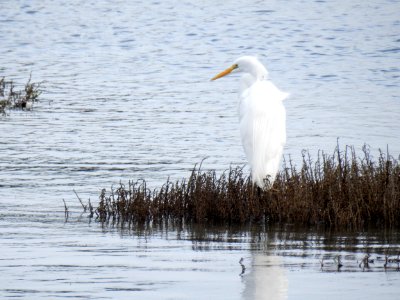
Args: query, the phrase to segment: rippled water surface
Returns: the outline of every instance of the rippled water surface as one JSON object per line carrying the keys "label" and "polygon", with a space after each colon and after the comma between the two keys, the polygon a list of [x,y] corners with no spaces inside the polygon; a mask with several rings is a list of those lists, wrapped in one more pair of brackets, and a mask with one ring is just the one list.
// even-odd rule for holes
{"label": "rippled water surface", "polygon": [[[12,80],[21,88],[31,73],[33,82],[44,81],[44,92],[32,111],[9,111],[7,116],[0,116],[0,231],[1,259],[0,298],[59,298],[226,299],[318,299],[322,297],[356,299],[394,299],[400,291],[398,265],[383,267],[386,253],[395,259],[399,246],[398,233],[376,232],[336,235],[292,228],[268,229],[229,229],[157,228],[151,230],[125,232],[88,222],[86,216],[79,217],[80,208],[73,189],[83,198],[96,202],[101,189],[131,179],[144,178],[155,188],[169,177],[176,179],[187,176],[191,168],[205,158],[203,168],[222,170],[246,162],[240,143],[237,121],[237,91],[239,78],[234,75],[212,83],[208,80],[243,54],[257,55],[266,65],[275,84],[292,95],[286,100],[288,137],[285,153],[299,163],[302,149],[309,149],[314,156],[319,149],[332,153],[336,143],[354,145],[358,151],[367,142],[374,154],[388,146],[392,156],[399,157],[400,101],[398,94],[400,83],[400,3],[396,1],[336,1],[184,1],[154,2],[116,1],[1,1],[0,18],[0,75]],[[63,198],[73,213],[68,222],[64,222]],[[376,260],[367,267],[359,263],[367,252]],[[334,260],[339,254],[344,266],[338,270]]]}

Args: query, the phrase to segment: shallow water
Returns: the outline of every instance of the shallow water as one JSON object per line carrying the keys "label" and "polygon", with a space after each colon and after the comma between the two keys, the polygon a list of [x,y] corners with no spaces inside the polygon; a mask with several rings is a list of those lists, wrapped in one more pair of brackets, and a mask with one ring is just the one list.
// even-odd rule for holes
{"label": "shallow water", "polygon": [[[323,296],[332,299],[342,298],[391,299],[399,292],[399,265],[393,262],[384,268],[385,252],[395,259],[400,246],[399,233],[385,234],[330,234],[304,230],[300,231],[289,228],[274,228],[265,230],[206,228],[155,228],[150,230],[122,231],[107,227],[103,231],[98,224],[87,225],[84,219],[80,222],[75,219],[65,223],[55,216],[44,215],[37,218],[21,218],[1,223],[2,243],[2,256],[0,266],[3,275],[0,293],[3,298],[11,297],[42,298],[128,299],[138,297],[145,299],[202,299],[206,297],[224,299],[319,299]],[[375,261],[367,267],[359,264],[367,252]],[[335,259],[339,254],[343,267],[338,270]]]}
{"label": "shallow water", "polygon": [[[371,254],[382,256],[387,247],[395,257],[399,237],[394,233],[359,233],[358,238],[342,235],[353,247],[342,247],[341,240],[332,242],[332,248],[320,247],[314,236],[327,240],[328,234],[303,231],[305,239],[297,244],[298,235],[273,238],[275,245],[265,247],[265,239],[253,241],[248,231],[240,231],[234,241],[226,238],[204,243],[192,230],[156,229],[150,234],[124,233],[114,229],[104,230],[96,222],[89,225],[85,216],[79,219],[80,205],[72,190],[76,190],[81,197],[95,202],[101,189],[131,179],[144,178],[154,187],[167,179],[186,177],[193,166],[204,158],[203,167],[221,170],[246,162],[240,143],[236,114],[238,77],[231,76],[212,83],[208,80],[242,54],[256,54],[266,64],[272,79],[280,88],[292,94],[286,102],[288,137],[285,153],[299,163],[302,149],[309,149],[314,156],[319,149],[332,153],[339,137],[341,145],[352,144],[358,151],[366,142],[374,153],[388,145],[391,155],[399,157],[400,105],[398,94],[400,77],[399,1],[351,2],[299,1],[283,2],[233,1],[218,5],[211,1],[163,2],[98,2],[7,1],[0,5],[0,75],[12,79],[21,87],[32,73],[33,82],[44,81],[45,91],[32,111],[14,111],[0,118],[0,210],[1,274],[0,297],[51,298],[165,298],[169,299],[190,298],[254,299],[266,294],[288,299],[346,298],[392,298],[399,290],[399,272],[382,268],[383,262],[363,270],[357,263],[368,251],[362,247],[366,240],[373,239]],[[333,266],[333,256],[341,254],[345,263],[339,272]],[[74,215],[64,224],[63,198]],[[260,282],[279,280],[269,292]],[[246,269],[242,277],[239,261],[243,256]],[[326,256],[327,266],[321,270],[319,260]]]}

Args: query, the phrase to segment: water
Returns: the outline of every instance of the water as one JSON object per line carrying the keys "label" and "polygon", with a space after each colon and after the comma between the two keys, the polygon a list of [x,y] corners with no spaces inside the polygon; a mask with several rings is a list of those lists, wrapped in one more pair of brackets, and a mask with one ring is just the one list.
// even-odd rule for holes
{"label": "water", "polygon": [[[234,242],[226,236],[208,242],[199,240],[194,230],[156,229],[150,234],[130,233],[102,229],[96,222],[88,225],[86,217],[79,218],[80,208],[73,189],[83,198],[96,201],[100,190],[130,179],[145,178],[153,187],[163,183],[168,176],[175,179],[187,176],[191,168],[205,158],[203,168],[222,170],[245,162],[237,125],[237,98],[238,76],[231,76],[212,83],[208,80],[242,54],[256,54],[267,65],[272,81],[292,95],[285,103],[288,119],[288,142],[284,151],[299,163],[302,149],[309,149],[314,156],[319,149],[332,153],[339,137],[341,145],[350,144],[359,149],[367,142],[374,153],[388,145],[390,153],[397,158],[400,154],[399,131],[400,42],[398,13],[400,5],[399,1],[337,1],[309,1],[231,1],[221,4],[210,1],[169,2],[102,2],[2,1],[0,13],[0,75],[12,79],[21,87],[32,73],[33,82],[44,81],[45,92],[32,112],[14,111],[0,119],[0,183],[1,297],[42,298],[149,298],[185,299],[189,298],[254,299],[267,295],[288,299],[350,298],[391,299],[398,293],[399,273],[382,267],[383,262],[363,271],[357,263],[368,250],[374,256],[382,256],[387,248],[395,256],[399,237],[394,233],[359,233],[355,239],[344,234],[342,239],[334,239],[331,248],[319,247],[313,238],[327,239],[326,233],[304,232],[305,241],[296,243],[298,236],[277,236],[271,246],[264,238],[256,242],[244,231],[239,231]],[[344,258],[344,267],[338,272],[333,265],[333,257],[338,254]],[[63,198],[74,215],[64,224]],[[327,257],[327,268],[320,269],[320,257]],[[240,276],[241,266],[238,262],[243,256],[246,272]],[[277,281],[269,291],[260,283]],[[372,249],[361,245],[370,239],[374,241]],[[343,239],[351,240],[352,247],[342,247]]]}

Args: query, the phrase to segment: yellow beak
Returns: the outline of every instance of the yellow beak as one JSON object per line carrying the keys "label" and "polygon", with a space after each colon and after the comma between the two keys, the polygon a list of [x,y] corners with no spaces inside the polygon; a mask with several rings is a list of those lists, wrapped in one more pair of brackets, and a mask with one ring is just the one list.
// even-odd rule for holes
{"label": "yellow beak", "polygon": [[237,66],[239,65],[235,64],[225,70],[221,72],[212,78],[211,81],[212,81],[227,75],[233,71],[235,69],[239,67]]}

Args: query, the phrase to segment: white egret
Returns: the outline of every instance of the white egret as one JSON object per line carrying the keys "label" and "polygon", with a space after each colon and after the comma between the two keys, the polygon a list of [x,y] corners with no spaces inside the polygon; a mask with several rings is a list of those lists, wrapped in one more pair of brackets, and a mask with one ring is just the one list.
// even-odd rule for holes
{"label": "white egret", "polygon": [[261,188],[270,188],[274,181],[280,166],[281,157],[286,140],[286,113],[285,108],[282,102],[290,94],[280,91],[268,78],[268,73],[265,67],[256,57],[250,56],[244,56],[237,59],[232,66],[213,77],[211,80],[215,80],[229,74],[233,71],[244,72],[241,81],[239,109],[240,131],[242,142],[246,156],[251,167],[252,181]]}

